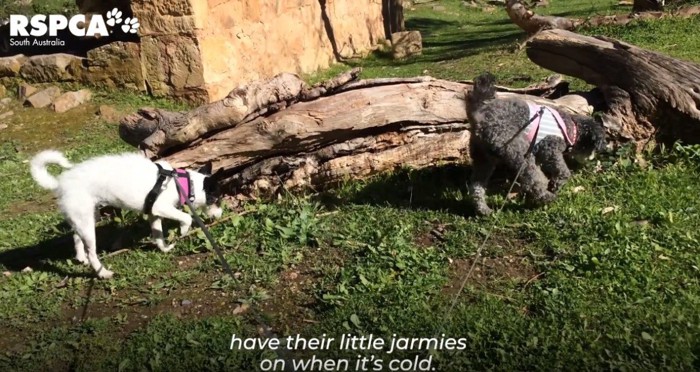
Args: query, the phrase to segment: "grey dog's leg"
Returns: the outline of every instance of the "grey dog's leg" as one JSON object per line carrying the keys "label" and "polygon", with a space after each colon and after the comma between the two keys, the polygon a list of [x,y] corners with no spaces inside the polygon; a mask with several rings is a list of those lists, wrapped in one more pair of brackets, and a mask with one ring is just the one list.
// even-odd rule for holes
{"label": "grey dog's leg", "polygon": [[480,149],[478,145],[473,144],[470,146],[470,150],[472,161],[472,171],[469,185],[469,189],[477,214],[484,216],[492,213],[492,209],[488,207],[486,200],[486,188],[495,168],[495,161]]}
{"label": "grey dog's leg", "polygon": [[524,168],[521,173],[520,179],[524,190],[528,197],[532,201],[537,205],[544,205],[556,200],[556,195],[549,191],[548,190],[548,179],[538,165],[536,164],[534,155],[530,154],[525,158],[517,157],[509,162],[509,164],[516,173],[522,166]]}
{"label": "grey dog's leg", "polygon": [[562,139],[554,137],[548,137],[541,141],[536,152],[536,158],[545,174],[550,178],[548,190],[556,194],[560,189],[568,180],[572,175],[564,159],[563,154],[566,148],[566,144]]}

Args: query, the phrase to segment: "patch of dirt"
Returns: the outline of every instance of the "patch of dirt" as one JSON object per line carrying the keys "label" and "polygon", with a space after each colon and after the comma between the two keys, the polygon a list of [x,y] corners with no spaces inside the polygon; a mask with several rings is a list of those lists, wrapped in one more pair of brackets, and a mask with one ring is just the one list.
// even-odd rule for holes
{"label": "patch of dirt", "polygon": [[[85,310],[83,306],[73,307],[65,306],[63,311],[62,320],[59,325],[68,325],[88,319],[114,318],[119,336],[124,337],[148,323],[155,316],[169,314],[181,318],[200,319],[215,315],[219,316],[238,315],[237,309],[241,306],[236,303],[237,291],[211,288],[213,283],[220,278],[218,273],[208,273],[195,276],[184,283],[178,284],[171,289],[166,288],[150,292],[148,287],[141,292],[136,290],[114,291],[108,302],[90,302]],[[197,267],[209,254],[203,253],[177,258],[179,271],[187,270]],[[89,297],[96,298],[96,293],[90,293],[89,287],[82,296],[82,299]],[[167,282],[168,278],[160,278],[148,284],[153,285],[157,282]]]}
{"label": "patch of dirt", "polygon": [[[467,280],[466,285],[470,286],[483,287],[490,289],[496,287],[496,284],[503,281],[513,281],[520,285],[524,285],[538,279],[540,274],[535,269],[527,257],[515,255],[505,255],[501,257],[483,257],[479,259],[471,274]],[[447,295],[456,295],[460,288],[465,278],[471,269],[473,264],[473,259],[457,259],[452,261],[450,268],[450,279],[447,285],[444,287],[442,292]]]}
{"label": "patch of dirt", "polygon": [[314,293],[322,275],[317,268],[323,266],[342,266],[346,258],[343,252],[335,248],[320,249],[314,254],[310,254],[306,260],[301,264],[282,272],[278,283],[269,291],[270,298],[260,305],[260,310],[271,320],[269,325],[275,332],[283,334],[299,333],[306,327],[317,322],[316,315],[316,310],[318,303]]}
{"label": "patch of dirt", "polygon": [[446,240],[445,236],[444,236],[449,225],[441,223],[425,221],[425,224],[429,226],[421,233],[415,236],[414,242],[417,246],[424,247],[429,247],[441,244]]}
{"label": "patch of dirt", "polygon": [[297,332],[304,327],[314,322],[315,314],[313,308],[316,303],[316,299],[313,294],[312,291],[318,279],[314,273],[303,267],[296,268],[287,270],[281,273],[279,283],[269,292],[270,298],[260,305],[260,310],[270,317],[271,323],[267,324],[277,333],[288,334],[293,330]]}
{"label": "patch of dirt", "polygon": [[37,214],[49,212],[57,209],[54,195],[46,194],[34,200],[25,200],[13,202],[7,205],[7,209],[0,217],[0,219],[8,219],[25,214]]}
{"label": "patch of dirt", "polygon": [[21,102],[13,100],[7,110],[12,110],[15,114],[5,121],[8,126],[5,130],[0,131],[0,143],[7,141],[16,141],[20,143],[23,151],[30,152],[36,152],[42,149],[53,147],[60,147],[72,141],[75,136],[83,131],[86,123],[96,122],[96,105],[90,102],[63,113],[57,113],[48,109],[39,109],[23,106]]}

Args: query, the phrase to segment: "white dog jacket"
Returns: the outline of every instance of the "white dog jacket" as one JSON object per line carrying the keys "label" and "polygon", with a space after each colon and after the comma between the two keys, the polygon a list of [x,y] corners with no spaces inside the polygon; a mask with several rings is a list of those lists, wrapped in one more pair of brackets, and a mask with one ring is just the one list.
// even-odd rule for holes
{"label": "white dog jacket", "polygon": [[[549,136],[555,136],[564,139],[568,146],[573,146],[577,135],[575,126],[570,136],[564,121],[560,114],[556,110],[544,105],[539,105],[528,102],[530,117],[535,119],[527,126],[526,136],[531,143],[534,137],[535,144],[538,144],[540,141]],[[539,111],[543,108],[541,115]]]}

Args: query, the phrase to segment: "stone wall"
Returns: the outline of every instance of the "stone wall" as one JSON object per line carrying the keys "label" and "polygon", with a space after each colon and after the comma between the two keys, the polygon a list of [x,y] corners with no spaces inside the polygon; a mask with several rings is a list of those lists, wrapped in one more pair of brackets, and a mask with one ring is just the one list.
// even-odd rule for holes
{"label": "stone wall", "polygon": [[[170,95],[205,102],[221,99],[234,87],[252,80],[269,77],[281,72],[309,73],[329,66],[335,60],[334,51],[342,58],[363,55],[374,48],[384,36],[381,0],[141,0],[131,0],[131,10],[140,22],[140,58],[145,85],[155,95]],[[322,2],[326,7],[325,16],[322,10]],[[329,30],[333,38],[334,44],[329,37]]]}
{"label": "stone wall", "polygon": [[[64,54],[21,56],[0,58],[0,76],[19,76],[30,82],[75,81],[111,88],[117,87],[147,91],[156,96],[178,97],[192,102],[203,103],[221,99],[236,86],[283,72],[310,73],[329,66],[337,59],[364,55],[376,47],[384,37],[382,10],[382,0],[131,0],[124,12],[124,18],[133,14],[139,21],[138,41],[115,41],[88,51],[86,58]],[[116,5],[123,10],[129,0],[78,0],[81,13],[106,13]]]}
{"label": "stone wall", "polygon": [[364,54],[379,42],[384,36],[381,0],[326,0],[326,18],[323,14],[319,0],[212,0],[202,2],[202,9],[196,13],[194,24],[199,27],[195,34],[199,45],[205,88],[212,99],[224,97],[236,83],[270,76],[280,72],[310,72],[327,67],[334,61],[334,47],[328,36],[327,24],[330,24],[337,54],[343,58]]}

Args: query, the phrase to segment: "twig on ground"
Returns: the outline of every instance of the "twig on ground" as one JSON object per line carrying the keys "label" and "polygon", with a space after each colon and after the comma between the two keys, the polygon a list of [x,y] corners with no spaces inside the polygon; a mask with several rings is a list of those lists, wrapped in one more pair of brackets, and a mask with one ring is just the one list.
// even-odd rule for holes
{"label": "twig on ground", "polygon": [[529,279],[525,284],[523,288],[523,290],[532,282],[537,279],[543,275],[544,275],[544,272],[542,272],[538,274]]}
{"label": "twig on ground", "polygon": [[112,257],[129,251],[131,250],[127,248],[124,248],[110,253],[104,256],[104,258]]}

